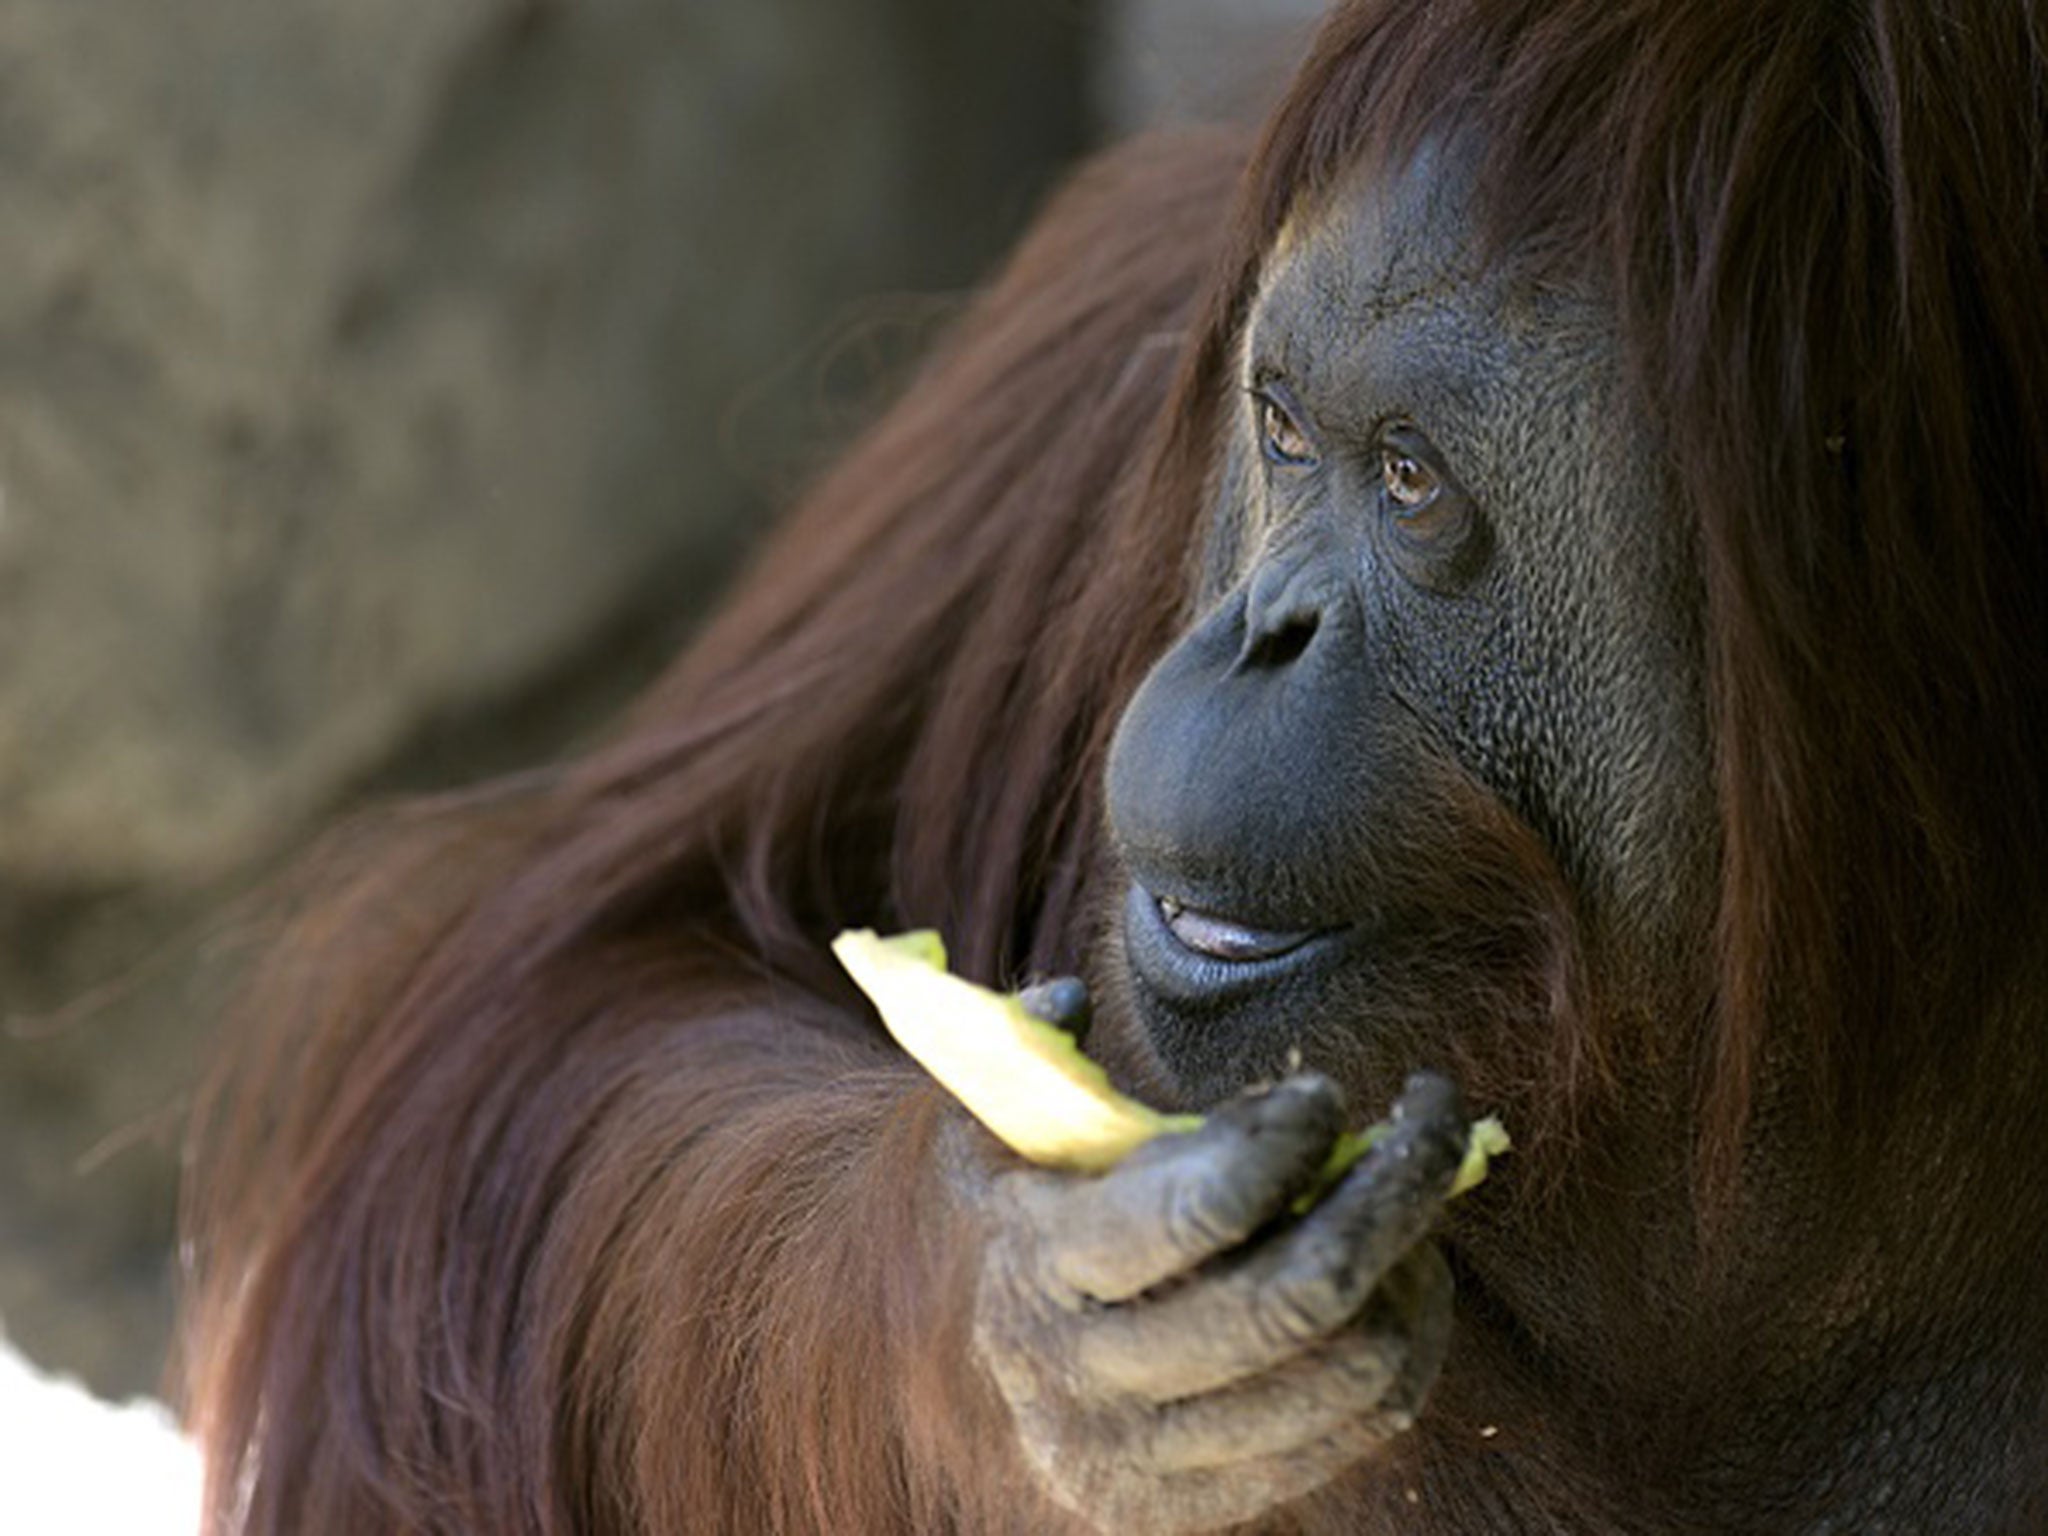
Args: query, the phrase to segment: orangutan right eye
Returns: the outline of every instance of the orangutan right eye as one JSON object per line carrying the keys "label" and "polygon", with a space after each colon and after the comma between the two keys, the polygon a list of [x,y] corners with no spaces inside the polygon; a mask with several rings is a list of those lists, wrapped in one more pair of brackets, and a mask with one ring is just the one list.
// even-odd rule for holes
{"label": "orangutan right eye", "polygon": [[1267,461],[1277,466],[1294,469],[1314,467],[1319,461],[1319,455],[1314,443],[1287,402],[1268,389],[1259,389],[1253,394],[1257,405],[1261,450]]}

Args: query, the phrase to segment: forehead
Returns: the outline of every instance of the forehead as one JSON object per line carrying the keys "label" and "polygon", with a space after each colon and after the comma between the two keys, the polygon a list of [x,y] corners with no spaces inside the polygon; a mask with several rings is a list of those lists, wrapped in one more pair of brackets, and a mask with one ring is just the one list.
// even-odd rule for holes
{"label": "forehead", "polygon": [[1248,335],[1274,331],[1352,337],[1407,308],[1449,305],[1478,285],[1481,277],[1470,157],[1430,144],[1396,167],[1357,166],[1315,200],[1294,208],[1264,260],[1247,330]]}

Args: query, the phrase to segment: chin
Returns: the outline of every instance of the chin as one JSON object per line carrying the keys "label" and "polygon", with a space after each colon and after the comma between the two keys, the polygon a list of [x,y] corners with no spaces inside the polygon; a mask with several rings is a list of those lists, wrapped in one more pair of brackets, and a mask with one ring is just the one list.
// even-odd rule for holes
{"label": "chin", "polygon": [[[1303,1069],[1325,1071],[1353,1093],[1368,1087],[1365,1057],[1383,1054],[1368,1049],[1370,944],[1356,924],[1325,924],[1279,928],[1157,895],[1136,881],[1129,883],[1117,917],[1122,988],[1151,1057],[1178,1096],[1193,1104],[1211,1104],[1247,1087]],[[1398,1087],[1399,1076],[1388,1074],[1388,1087]]]}

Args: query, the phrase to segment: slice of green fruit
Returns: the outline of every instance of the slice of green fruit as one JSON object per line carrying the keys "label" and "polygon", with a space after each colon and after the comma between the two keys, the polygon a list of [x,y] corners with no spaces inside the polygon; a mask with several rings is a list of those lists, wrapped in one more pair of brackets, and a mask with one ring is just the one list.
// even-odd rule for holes
{"label": "slice of green fruit", "polygon": [[[832,941],[833,953],[873,1003],[896,1040],[998,1138],[1033,1163],[1077,1172],[1100,1173],[1157,1135],[1196,1129],[1201,1115],[1161,1113],[1121,1093],[1110,1084],[1103,1068],[1084,1055],[1070,1034],[1029,1014],[1015,996],[996,993],[948,973],[944,945],[937,932],[922,930],[884,938],[869,930],[851,930]],[[1489,1158],[1509,1149],[1509,1138],[1497,1118],[1475,1121],[1451,1194],[1462,1193],[1485,1178]],[[1383,1121],[1339,1138],[1317,1187],[1297,1208],[1305,1209],[1389,1129]]]}

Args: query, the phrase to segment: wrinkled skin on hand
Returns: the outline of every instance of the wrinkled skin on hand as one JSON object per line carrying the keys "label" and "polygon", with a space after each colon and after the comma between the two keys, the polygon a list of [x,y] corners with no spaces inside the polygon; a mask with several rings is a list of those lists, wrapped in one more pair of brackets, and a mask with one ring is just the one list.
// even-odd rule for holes
{"label": "wrinkled skin on hand", "polygon": [[[1303,1216],[1292,1208],[1315,1184],[1347,1117],[1329,1080],[1303,1074],[1232,1098],[1195,1131],[1156,1139],[1099,1179],[1019,1166],[992,1175],[980,1201],[991,1225],[975,1305],[975,1347],[1012,1413],[1024,1455],[1050,1499],[1106,1531],[1167,1535],[1235,1525],[1321,1486],[1411,1425],[1449,1345],[1451,1289],[1447,1267],[1426,1238],[1447,1197],[1467,1140],[1467,1119],[1456,1089],[1437,1076],[1414,1076],[1392,1110],[1393,1131]],[[1025,995],[1037,1015],[1069,1027],[1083,995],[1069,982]]]}

